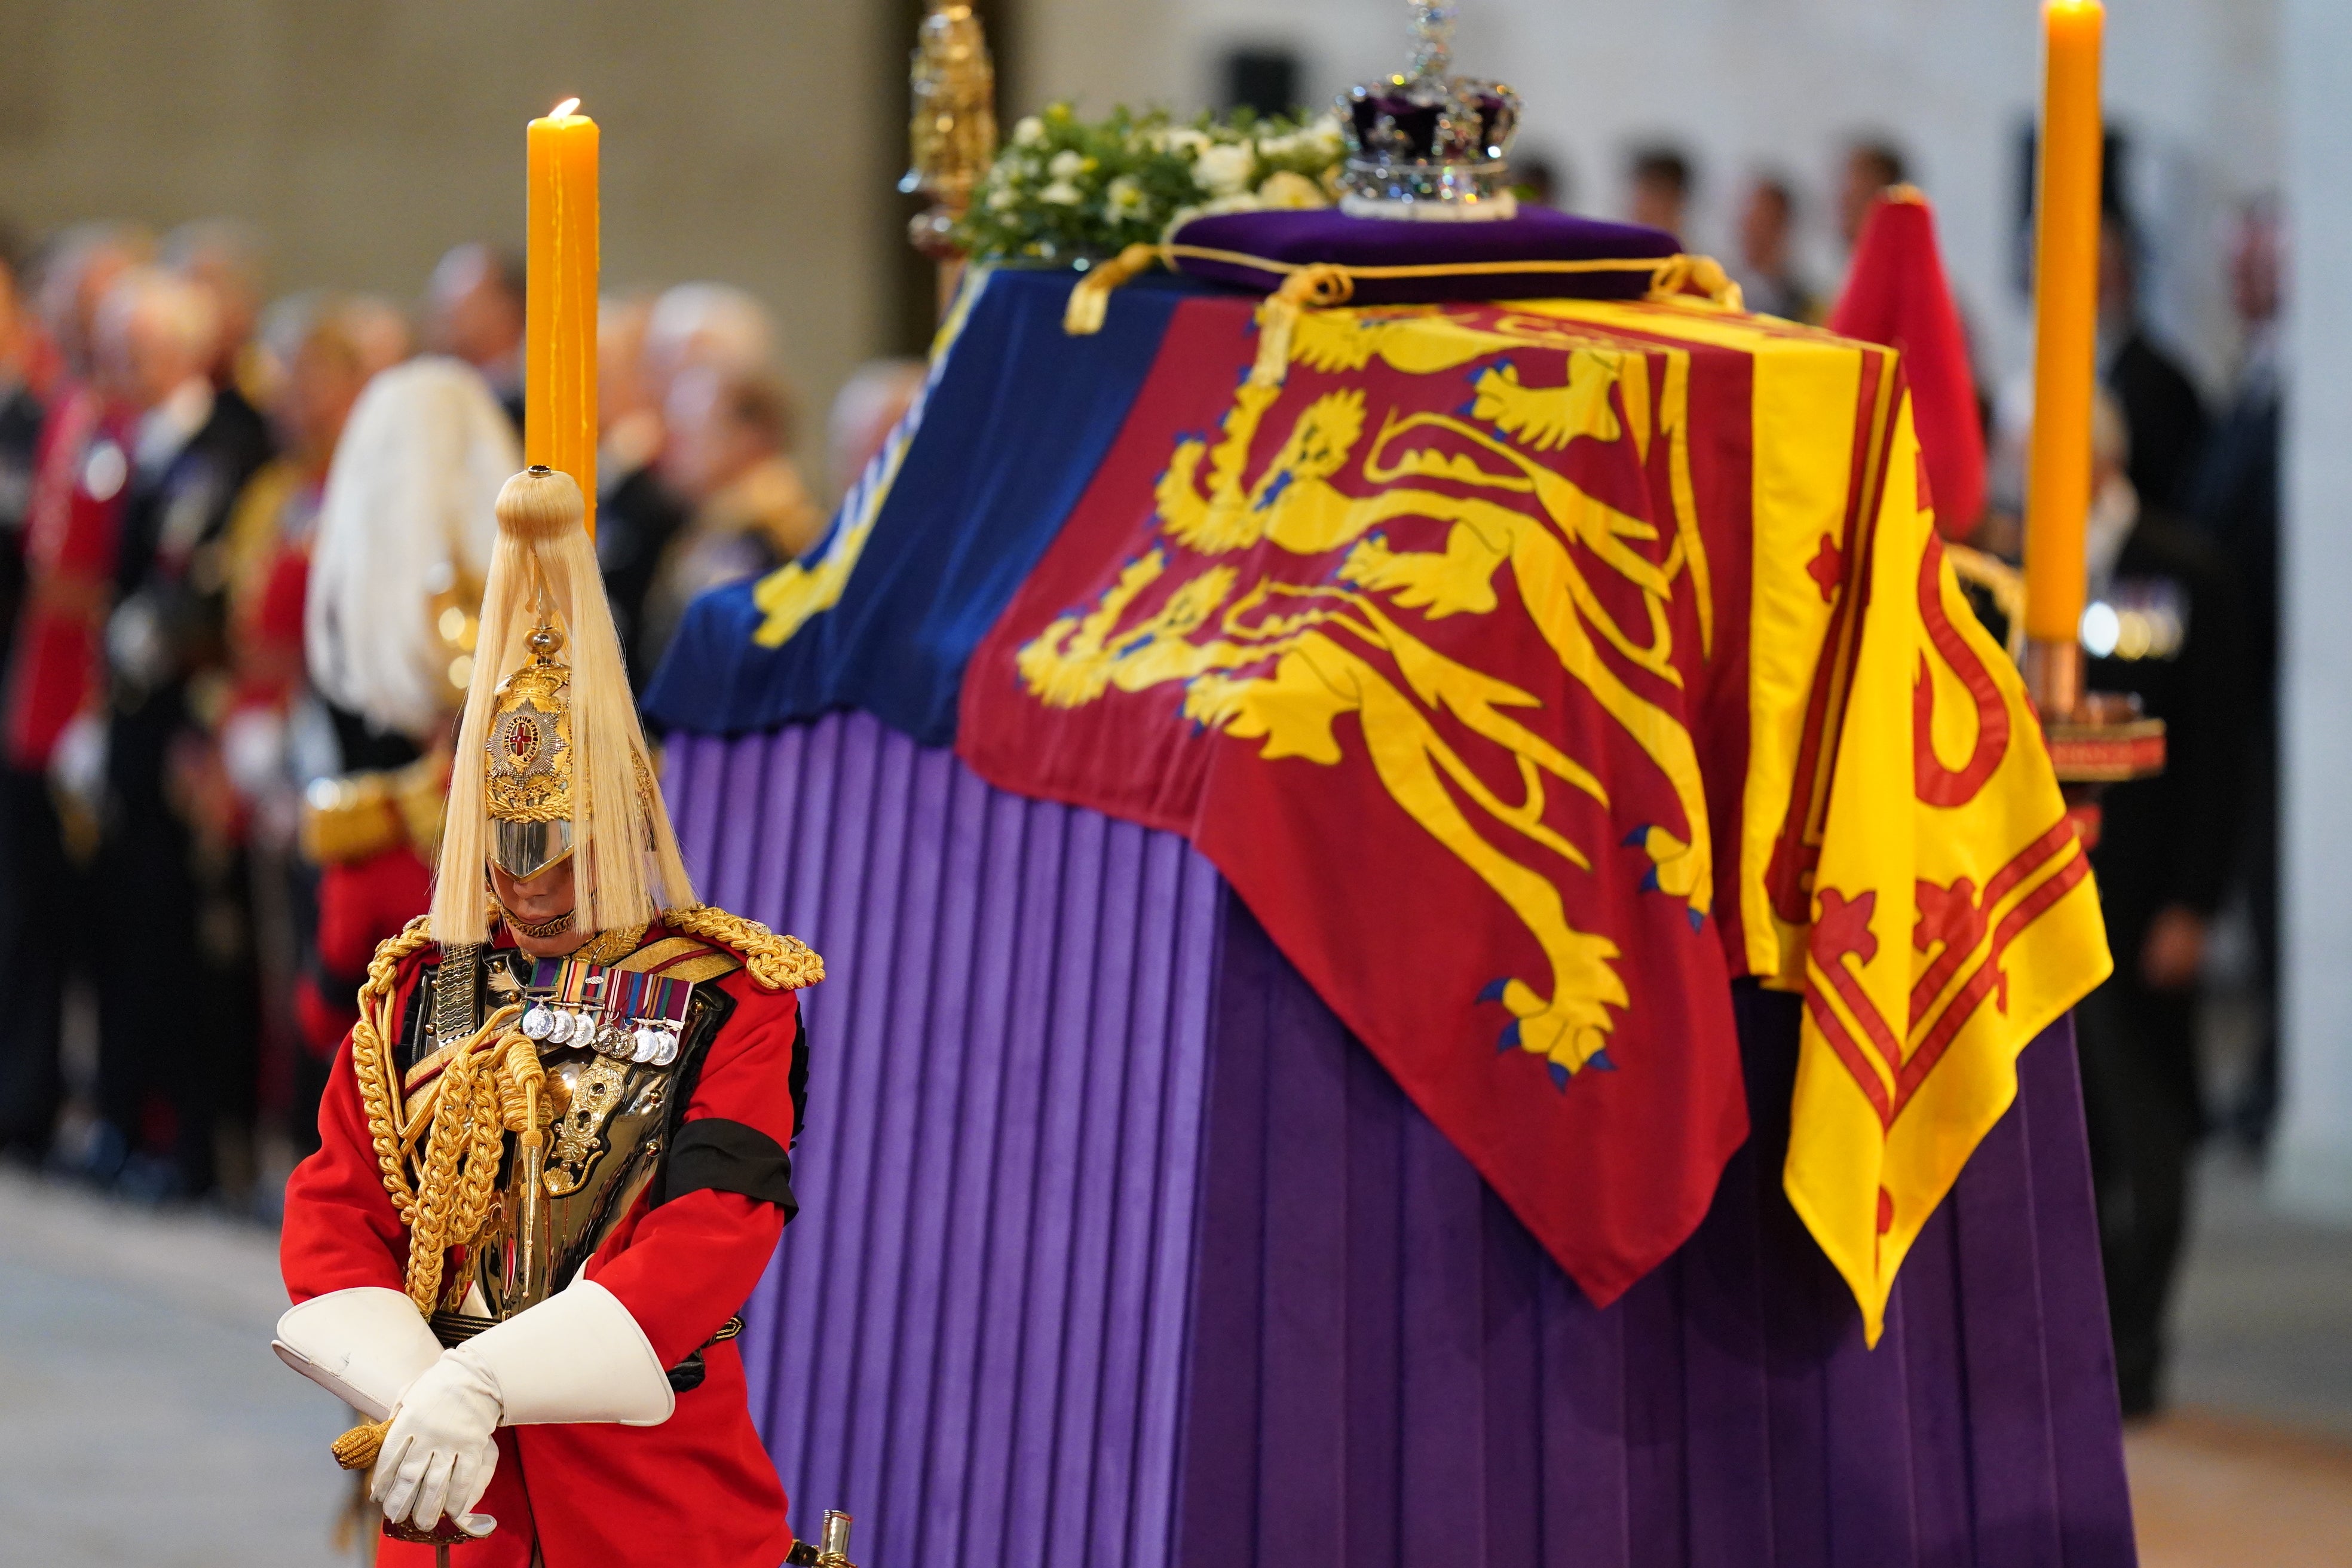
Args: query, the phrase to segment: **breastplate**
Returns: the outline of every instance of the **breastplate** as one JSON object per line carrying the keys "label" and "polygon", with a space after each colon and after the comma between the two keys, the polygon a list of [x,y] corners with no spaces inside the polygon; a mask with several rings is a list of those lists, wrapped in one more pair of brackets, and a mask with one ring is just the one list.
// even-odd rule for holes
{"label": "breastplate", "polygon": [[[452,1248],[434,1326],[446,1342],[455,1342],[535,1304],[565,1286],[612,1236],[656,1178],[705,1051],[730,1006],[714,986],[696,985],[675,1058],[665,1065],[614,1059],[585,1047],[539,1042],[551,1120],[545,1131],[544,1167],[533,1204],[517,1134],[509,1132],[484,1229],[471,1244]],[[539,998],[528,989],[532,962],[514,950],[447,950],[417,988],[404,1057],[404,1070],[447,1041],[469,1036],[499,1005]]]}

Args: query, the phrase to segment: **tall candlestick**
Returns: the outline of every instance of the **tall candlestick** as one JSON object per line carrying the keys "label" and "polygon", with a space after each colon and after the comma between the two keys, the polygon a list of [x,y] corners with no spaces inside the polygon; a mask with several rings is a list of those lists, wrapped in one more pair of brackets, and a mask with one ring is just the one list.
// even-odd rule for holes
{"label": "tall candlestick", "polygon": [[2035,274],[2035,399],[2025,526],[2026,625],[2030,638],[2053,647],[2038,660],[2058,678],[2043,692],[2063,714],[2079,689],[2078,630],[2085,598],[2085,530],[2089,506],[2103,130],[2099,78],[2104,11],[2101,0],[2049,0],[2044,9],[2045,88],[2040,143]]}
{"label": "tall candlestick", "polygon": [[524,460],[567,472],[577,481],[587,508],[586,527],[593,539],[595,527],[597,426],[597,331],[599,248],[598,174],[599,128],[593,121],[576,112],[576,98],[528,125],[529,230],[525,390]]}

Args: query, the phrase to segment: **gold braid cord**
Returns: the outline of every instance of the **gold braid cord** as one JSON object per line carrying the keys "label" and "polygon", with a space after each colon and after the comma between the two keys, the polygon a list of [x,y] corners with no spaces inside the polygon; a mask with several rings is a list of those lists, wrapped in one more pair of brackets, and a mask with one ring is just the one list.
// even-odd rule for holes
{"label": "gold braid cord", "polygon": [[398,973],[404,962],[432,942],[428,921],[421,916],[379,947],[359,997],[360,1018],[352,1032],[353,1066],[381,1178],[400,1218],[411,1232],[405,1275],[406,1291],[422,1314],[430,1316],[440,1289],[446,1250],[476,1239],[488,1212],[507,1131],[538,1138],[550,1117],[543,1091],[545,1076],[532,1043],[514,1026],[522,1010],[512,1003],[497,1009],[478,1031],[457,1045],[431,1089],[434,1113],[416,1154],[414,1182],[403,1156],[400,1079],[387,1044],[394,1033]]}
{"label": "gold braid cord", "polygon": [[664,911],[661,922],[671,931],[724,946],[740,955],[754,982],[767,990],[802,989],[824,980],[824,973],[822,958],[795,937],[776,934],[763,924],[708,905]]}

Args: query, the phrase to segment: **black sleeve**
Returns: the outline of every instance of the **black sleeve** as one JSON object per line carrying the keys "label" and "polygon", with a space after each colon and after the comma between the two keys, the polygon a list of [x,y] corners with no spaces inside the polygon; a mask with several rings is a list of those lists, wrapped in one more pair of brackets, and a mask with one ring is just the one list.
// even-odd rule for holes
{"label": "black sleeve", "polygon": [[2168,784],[2176,807],[2166,902],[2179,902],[2210,918],[2222,901],[2234,863],[2247,771],[2246,717],[2257,709],[2242,597],[2234,575],[2216,552],[2193,545],[2182,552],[2181,575],[2191,586],[2191,606],[2187,638],[2179,658],[2182,684],[2168,744]]}
{"label": "black sleeve", "polygon": [[791,1157],[772,1137],[742,1122],[706,1116],[683,1122],[672,1145],[655,1201],[658,1205],[699,1189],[730,1192],[777,1205],[788,1224],[799,1210],[791,1184]]}

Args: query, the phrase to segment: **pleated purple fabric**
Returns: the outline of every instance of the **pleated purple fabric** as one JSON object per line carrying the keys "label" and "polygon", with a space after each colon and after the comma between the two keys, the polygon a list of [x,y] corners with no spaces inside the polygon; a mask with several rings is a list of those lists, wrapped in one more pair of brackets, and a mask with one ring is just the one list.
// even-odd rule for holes
{"label": "pleated purple fabric", "polygon": [[989,789],[953,760],[856,714],[760,737],[674,741],[669,790],[704,897],[809,939],[833,976],[808,997],[813,1074],[795,1177],[803,1207],[753,1302],[742,1344],[757,1416],[805,1529],[826,1506],[856,1512],[861,1561],[927,1568],[1388,1568],[1447,1563],[1511,1568],[2116,1568],[2135,1561],[2071,1035],[2063,1025],[2025,1052],[2019,1103],[1982,1145],[1906,1263],[1878,1350],[1778,1187],[1798,1028],[1790,1000],[1743,987],[1737,998],[1755,1129],[1694,1239],[1608,1311],[1595,1311],[1291,968],[1207,865],[1176,837]]}

